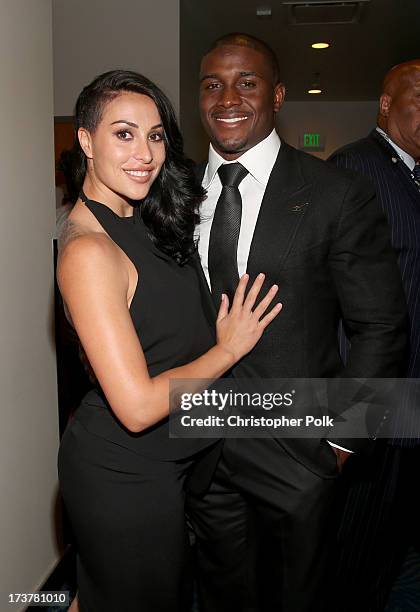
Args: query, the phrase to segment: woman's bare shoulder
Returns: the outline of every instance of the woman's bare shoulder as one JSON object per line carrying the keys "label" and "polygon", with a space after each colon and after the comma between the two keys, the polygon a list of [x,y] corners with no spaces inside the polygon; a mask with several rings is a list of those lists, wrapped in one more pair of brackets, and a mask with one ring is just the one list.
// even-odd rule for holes
{"label": "woman's bare shoulder", "polygon": [[60,232],[58,236],[58,249],[60,254],[70,242],[76,238],[80,236],[85,235],[89,233],[88,229],[83,227],[80,223],[76,222],[69,216],[63,224]]}
{"label": "woman's bare shoulder", "polygon": [[91,212],[77,202],[67,218],[58,237],[58,251],[60,260],[64,257],[82,255],[94,255],[94,252],[103,250],[108,251],[111,256],[115,249],[115,245],[108,235],[103,229]]}
{"label": "woman's bare shoulder", "polygon": [[59,253],[63,251],[68,244],[78,237],[96,233],[101,233],[101,228],[97,221],[89,211],[77,202],[61,226],[60,232],[58,236],[58,247]]}
{"label": "woman's bare shoulder", "polygon": [[63,266],[74,265],[81,265],[88,268],[92,264],[108,265],[121,260],[116,246],[107,234],[100,232],[95,232],[71,222],[66,230],[59,248],[59,253],[58,266],[60,270]]}
{"label": "woman's bare shoulder", "polygon": [[59,253],[57,269],[57,276],[59,284],[61,290],[71,287],[91,285],[96,287],[109,285],[126,288],[128,275],[125,269],[120,250],[106,232],[96,222],[96,218],[92,224],[88,216],[87,220],[83,214],[71,214],[65,223],[59,244]]}
{"label": "woman's bare shoulder", "polygon": [[81,279],[85,277],[94,280],[101,276],[111,278],[116,274],[121,274],[121,256],[115,244],[107,234],[101,231],[95,231],[89,227],[69,218],[66,222],[59,245],[57,272],[59,282],[67,278],[74,279],[75,274]]}

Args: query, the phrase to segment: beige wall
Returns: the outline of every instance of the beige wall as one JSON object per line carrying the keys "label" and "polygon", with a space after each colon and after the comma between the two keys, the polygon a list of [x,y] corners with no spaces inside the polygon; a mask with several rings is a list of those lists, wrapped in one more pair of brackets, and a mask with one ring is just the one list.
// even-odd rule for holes
{"label": "beige wall", "polygon": [[[343,102],[332,102],[313,100],[299,102],[295,101],[285,102],[278,115],[277,124],[281,137],[290,144],[297,147],[299,135],[305,132],[318,132],[325,136],[325,152],[312,154],[325,159],[335,150],[343,145],[363,137],[376,125],[377,101]],[[181,94],[181,125],[188,154],[197,161],[201,161],[206,158],[208,149],[208,140],[201,126],[197,108],[198,100],[196,94],[192,92],[192,84],[186,85],[187,80],[181,80],[182,85]]]}
{"label": "beige wall", "polygon": [[348,143],[363,137],[376,125],[377,101],[345,102],[326,102],[315,100],[311,100],[307,102],[286,102],[278,114],[278,127],[280,135],[290,144],[297,147],[299,134],[307,132],[317,132],[325,136],[325,152],[313,154],[319,157],[326,158],[338,148]]}
{"label": "beige wall", "polygon": [[81,89],[100,73],[116,68],[130,69],[143,73],[157,83],[168,94],[177,110],[179,105],[179,0],[69,0],[53,0],[54,46],[54,76],[55,116],[72,116],[75,101]]}
{"label": "beige wall", "polygon": [[[52,331],[52,284],[53,272],[51,242],[55,219],[52,115],[71,115],[75,99],[81,88],[98,73],[118,66],[141,71],[163,86],[177,107],[179,96],[179,0],[156,0],[152,4],[127,0],[0,0],[0,80],[2,87],[0,110],[3,121],[0,149],[0,177],[2,189],[0,212],[0,390],[0,480],[1,484],[0,531],[0,593],[29,591],[38,587],[50,573],[59,556],[55,541],[54,512],[56,485],[56,455],[58,443],[55,366]],[[375,122],[376,102],[344,103],[312,103],[287,102],[280,117],[280,133],[292,144],[296,144],[299,131],[308,130],[325,132],[328,153],[341,144],[363,136]],[[192,115],[184,114],[184,127],[191,154],[205,153],[206,142]],[[54,84],[55,104],[53,108],[51,4],[54,10]],[[191,97],[191,88],[184,95]]]}
{"label": "beige wall", "polygon": [[[55,219],[53,156],[53,122],[51,0],[0,0],[0,80],[1,84],[0,111],[2,122],[0,145],[0,180],[1,190],[0,223],[0,469],[1,494],[0,517],[0,593],[32,591],[43,582],[58,558],[53,517],[56,488],[56,457],[58,442],[58,426],[56,392],[56,376],[52,329],[52,294],[53,284],[52,237]],[[9,608],[2,600],[0,610]]]}

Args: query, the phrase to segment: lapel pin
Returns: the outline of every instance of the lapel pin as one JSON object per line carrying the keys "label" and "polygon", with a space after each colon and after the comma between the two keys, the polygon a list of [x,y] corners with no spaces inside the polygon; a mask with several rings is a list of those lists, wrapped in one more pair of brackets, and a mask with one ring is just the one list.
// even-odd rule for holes
{"label": "lapel pin", "polygon": [[291,211],[294,212],[298,212],[302,211],[302,210],[308,203],[307,201],[306,203],[295,205],[291,207]]}
{"label": "lapel pin", "polygon": [[398,162],[398,158],[396,157],[392,157],[391,159],[394,164]]}

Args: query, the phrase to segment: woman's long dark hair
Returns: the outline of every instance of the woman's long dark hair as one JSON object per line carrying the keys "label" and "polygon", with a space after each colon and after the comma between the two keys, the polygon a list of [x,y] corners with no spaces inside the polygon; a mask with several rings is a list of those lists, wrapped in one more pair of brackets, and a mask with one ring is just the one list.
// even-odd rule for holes
{"label": "woman's long dark hair", "polygon": [[164,93],[152,82],[142,75],[135,72],[122,70],[113,70],[99,76],[81,91],[75,109],[75,127],[76,133],[74,155],[75,182],[80,190],[82,186],[87,168],[86,158],[77,138],[78,129],[82,127],[93,133],[100,122],[104,108],[112,99],[125,92],[133,92],[145,95],[152,99],[156,105],[163,125],[166,156],[165,161],[159,174],[146,197],[141,203],[139,211],[152,239],[158,248],[173,258],[180,264],[185,264],[195,249],[193,235],[195,226],[199,220],[198,208],[204,197],[205,193],[193,171],[193,162],[185,157],[183,149],[183,141],[171,103]]}

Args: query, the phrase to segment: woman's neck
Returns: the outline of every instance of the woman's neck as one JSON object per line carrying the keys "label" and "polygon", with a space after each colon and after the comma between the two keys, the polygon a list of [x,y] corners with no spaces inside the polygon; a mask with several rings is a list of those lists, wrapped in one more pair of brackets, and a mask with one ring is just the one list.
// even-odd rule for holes
{"label": "woman's neck", "polygon": [[92,178],[88,173],[83,184],[83,190],[86,196],[90,199],[98,201],[107,206],[120,217],[128,217],[133,215],[133,207],[131,203],[116,193],[111,190],[103,184]]}

